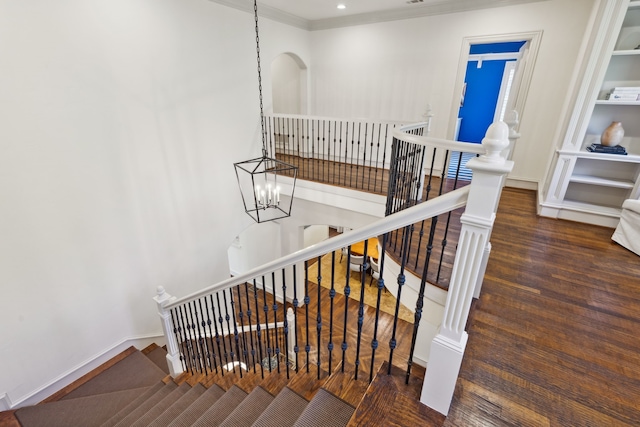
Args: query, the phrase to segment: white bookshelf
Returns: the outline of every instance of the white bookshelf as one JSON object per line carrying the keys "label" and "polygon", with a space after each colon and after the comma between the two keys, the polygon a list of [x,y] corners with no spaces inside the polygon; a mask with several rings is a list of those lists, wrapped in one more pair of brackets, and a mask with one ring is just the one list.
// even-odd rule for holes
{"label": "white bookshelf", "polygon": [[[561,148],[557,150],[553,173],[541,203],[540,214],[613,227],[617,225],[623,201],[629,198],[640,199],[640,101],[615,101],[605,99],[614,87],[640,87],[640,47],[640,16],[640,1],[610,0],[602,16],[596,40],[599,47],[593,51],[590,63],[593,67],[592,80],[583,82],[584,102],[575,106],[573,128],[569,130]],[[600,142],[600,135],[612,121],[620,121],[625,130],[625,136],[621,144],[627,151],[627,155],[597,153],[586,151],[589,145]]]}

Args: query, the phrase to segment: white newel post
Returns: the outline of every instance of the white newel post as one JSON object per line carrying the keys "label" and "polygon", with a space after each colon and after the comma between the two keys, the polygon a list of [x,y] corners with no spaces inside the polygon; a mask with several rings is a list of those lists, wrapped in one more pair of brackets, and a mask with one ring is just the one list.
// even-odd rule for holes
{"label": "white newel post", "polygon": [[[519,117],[516,110],[511,110],[505,114],[504,120],[509,129],[509,146],[502,152],[502,156],[508,160],[512,159],[516,141],[522,136],[516,131],[516,128],[519,123]],[[484,256],[482,261],[481,270],[476,285],[474,293],[474,298],[479,298],[486,269],[491,250],[491,243],[488,241],[484,251]],[[506,173],[502,179],[502,187],[504,187],[506,183]]]}
{"label": "white newel post", "polygon": [[174,378],[183,372],[183,369],[178,348],[178,344],[173,333],[173,328],[171,320],[171,315],[169,311],[165,309],[165,305],[176,299],[168,294],[162,286],[157,287],[157,294],[154,298],[157,304],[158,309],[158,313],[160,317],[167,345],[167,353],[166,358],[170,374]]}
{"label": "white newel post", "polygon": [[490,126],[482,143],[487,153],[479,157],[469,160],[467,167],[473,171],[473,175],[466,208],[461,217],[461,231],[440,331],[432,341],[429,360],[421,394],[421,402],[445,415],[449,410],[468,337],[465,327],[478,278],[481,273],[489,236],[494,222],[496,208],[501,194],[503,178],[512,170],[513,162],[505,159],[502,153],[509,144],[509,128],[504,122],[496,122]]}

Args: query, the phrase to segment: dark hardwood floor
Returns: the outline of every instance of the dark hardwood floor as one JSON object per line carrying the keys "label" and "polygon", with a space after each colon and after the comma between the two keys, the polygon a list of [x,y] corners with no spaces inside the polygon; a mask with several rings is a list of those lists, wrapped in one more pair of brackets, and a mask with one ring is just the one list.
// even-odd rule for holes
{"label": "dark hardwood floor", "polygon": [[529,191],[504,189],[491,241],[493,247],[480,298],[474,304],[468,324],[469,339],[450,413],[444,425],[453,426],[520,425],[535,426],[640,426],[640,340],[637,335],[640,325],[640,258],[610,240],[612,229],[535,216],[535,194]]}

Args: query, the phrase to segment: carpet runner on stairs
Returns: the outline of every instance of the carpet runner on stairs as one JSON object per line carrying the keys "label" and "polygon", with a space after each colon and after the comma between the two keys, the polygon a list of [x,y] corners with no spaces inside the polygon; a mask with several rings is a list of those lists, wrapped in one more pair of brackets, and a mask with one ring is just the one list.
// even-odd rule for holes
{"label": "carpet runner on stairs", "polygon": [[[182,427],[190,426],[261,427],[274,426],[283,427],[346,426],[355,410],[353,406],[320,387],[324,380],[303,391],[299,385],[310,380],[297,378],[294,372],[288,386],[280,378],[276,381],[267,374],[265,379],[245,376],[245,381],[229,386],[227,381],[223,381],[224,387],[212,383],[207,389],[201,382],[194,385],[184,382],[179,385],[167,376],[162,363],[166,354],[163,349],[157,347],[145,354],[135,351],[56,401],[18,409],[15,415],[23,427],[92,426],[117,427],[126,426]],[[276,388],[277,381],[284,384]]]}

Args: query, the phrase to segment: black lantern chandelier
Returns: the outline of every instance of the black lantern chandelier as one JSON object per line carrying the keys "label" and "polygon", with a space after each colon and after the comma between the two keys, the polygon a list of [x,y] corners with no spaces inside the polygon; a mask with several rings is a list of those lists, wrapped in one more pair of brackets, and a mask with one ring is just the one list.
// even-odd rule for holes
{"label": "black lantern chandelier", "polygon": [[[246,212],[258,223],[280,219],[290,216],[298,168],[282,161],[268,157],[264,120],[259,36],[258,23],[257,0],[254,0],[254,8],[257,56],[261,130],[262,148],[262,157],[240,162],[234,164],[237,178]],[[291,178],[291,195],[288,203],[281,203],[281,188],[282,180],[278,181],[279,176],[285,176]]]}

